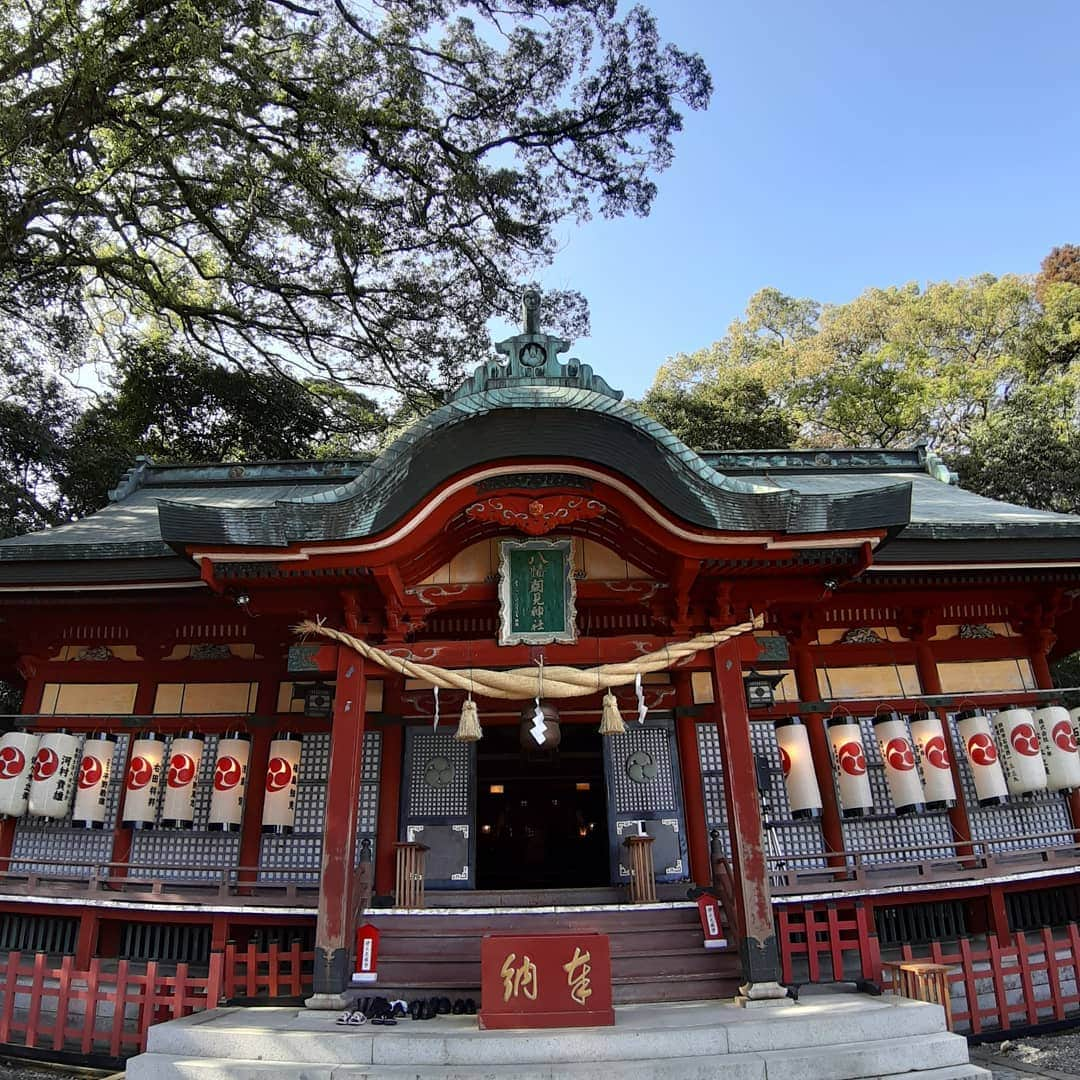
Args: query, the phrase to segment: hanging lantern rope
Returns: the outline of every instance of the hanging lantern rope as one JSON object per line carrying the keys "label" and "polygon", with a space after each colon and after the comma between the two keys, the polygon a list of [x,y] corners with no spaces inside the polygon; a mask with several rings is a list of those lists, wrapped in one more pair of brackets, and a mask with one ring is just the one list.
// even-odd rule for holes
{"label": "hanging lantern rope", "polygon": [[545,666],[541,672],[534,668],[519,668],[502,671],[471,668],[466,672],[413,661],[393,655],[345,632],[309,619],[293,627],[294,633],[304,637],[316,635],[344,644],[366,658],[389,670],[427,682],[438,688],[462,690],[490,698],[516,700],[539,697],[562,698],[586,696],[602,689],[633,683],[638,676],[666,669],[678,660],[761,627],[764,621],[758,615],[753,620],[677,643],[622,663],[611,663],[588,669],[565,666]]}

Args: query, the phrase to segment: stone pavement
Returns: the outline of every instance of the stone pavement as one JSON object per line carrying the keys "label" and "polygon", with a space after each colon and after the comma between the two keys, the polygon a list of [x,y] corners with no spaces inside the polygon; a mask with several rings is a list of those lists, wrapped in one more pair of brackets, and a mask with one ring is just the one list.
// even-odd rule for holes
{"label": "stone pavement", "polygon": [[984,1069],[968,1064],[967,1040],[946,1031],[940,1006],[889,996],[874,998],[854,993],[806,993],[800,1002],[747,1010],[717,1001],[618,1006],[613,1027],[552,1030],[479,1031],[475,1017],[448,1016],[429,1022],[402,1021],[395,1027],[337,1026],[336,1015],[288,1008],[217,1009],[150,1028],[147,1052],[128,1062],[127,1080],[276,1080],[281,1077],[328,1080],[612,1080],[715,1080],[842,1080],[871,1077],[887,1080],[959,1080],[990,1076]]}

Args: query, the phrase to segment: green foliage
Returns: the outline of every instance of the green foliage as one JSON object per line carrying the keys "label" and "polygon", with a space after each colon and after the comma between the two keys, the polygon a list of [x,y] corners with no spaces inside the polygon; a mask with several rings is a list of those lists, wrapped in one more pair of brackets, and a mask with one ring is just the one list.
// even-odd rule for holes
{"label": "green foliage", "polygon": [[794,425],[777,407],[769,403],[767,389],[759,382],[749,377],[733,376],[725,381],[700,385],[687,392],[652,389],[641,402],[642,409],[695,449],[760,449],[789,447],[794,434]]}
{"label": "green foliage", "polygon": [[8,400],[0,400],[0,536],[35,530],[98,510],[123,472],[140,455],[171,462],[269,460],[356,454],[374,447],[388,422],[375,402],[336,383],[299,384],[285,377],[226,367],[152,340],[126,349],[114,366],[111,389],[86,406],[56,380],[31,371],[7,379]]}
{"label": "green foliage", "polygon": [[1080,246],[1071,244],[1054,247],[1042,261],[1039,273],[1036,278],[1035,293],[1040,303],[1045,303],[1047,291],[1053,284],[1060,283],[1080,285]]}
{"label": "green foliage", "polygon": [[23,352],[37,357],[74,326],[110,348],[155,326],[220,360],[266,370],[300,367],[306,376],[421,393],[456,383],[464,364],[483,357],[488,317],[514,310],[518,281],[552,257],[561,220],[649,212],[657,174],[671,162],[681,107],[703,108],[712,90],[702,60],[661,41],[652,15],[636,6],[617,19],[614,0],[385,0],[201,0],[29,0],[0,7],[0,315],[19,327]]}

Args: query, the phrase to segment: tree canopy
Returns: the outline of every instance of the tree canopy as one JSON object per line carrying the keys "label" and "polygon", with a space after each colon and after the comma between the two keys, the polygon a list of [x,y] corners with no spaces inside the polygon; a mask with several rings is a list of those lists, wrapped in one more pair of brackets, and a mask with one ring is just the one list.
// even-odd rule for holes
{"label": "tree canopy", "polygon": [[[765,288],[751,297],[744,317],[735,321],[721,339],[697,353],[676,356],[663,365],[642,405],[694,445],[762,449],[776,442],[776,422],[786,424],[794,444],[805,446],[908,446],[924,440],[945,456],[966,486],[995,498],[1061,511],[1080,512],[1080,285],[1071,279],[1073,263],[1058,248],[1037,279],[1011,275],[869,290],[847,304],[825,305]],[[759,387],[754,400],[731,395],[732,385]],[[728,408],[696,411],[691,404],[722,398]]]}
{"label": "tree canopy", "polygon": [[[618,18],[613,0],[129,0],[29,0],[0,7],[0,309],[25,358],[65,360],[87,343],[112,349],[149,326],[184,335],[188,348],[220,361],[412,392],[453,384],[467,362],[483,358],[487,319],[512,310],[511,293],[554,253],[554,227],[566,218],[647,213],[656,193],[655,176],[670,163],[683,107],[704,108],[712,88],[701,58],[661,41],[652,15],[640,6]],[[580,331],[585,315],[581,302],[560,305],[569,319]]]}

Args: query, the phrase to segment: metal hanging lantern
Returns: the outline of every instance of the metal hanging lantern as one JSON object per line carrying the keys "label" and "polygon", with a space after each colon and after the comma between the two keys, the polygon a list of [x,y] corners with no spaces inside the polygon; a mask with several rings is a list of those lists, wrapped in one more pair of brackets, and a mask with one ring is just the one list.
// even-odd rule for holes
{"label": "metal hanging lantern", "polygon": [[[557,748],[561,740],[561,732],[558,708],[548,701],[542,701],[539,706],[533,701],[529,701],[521,710],[521,721],[519,731],[520,746],[527,751],[549,751]],[[537,717],[538,707],[544,718],[542,730]]]}

